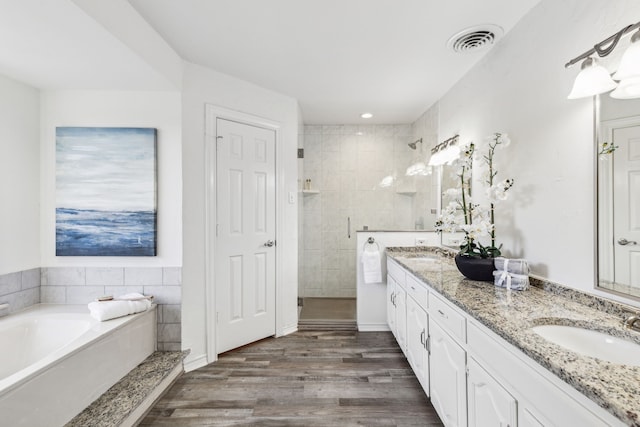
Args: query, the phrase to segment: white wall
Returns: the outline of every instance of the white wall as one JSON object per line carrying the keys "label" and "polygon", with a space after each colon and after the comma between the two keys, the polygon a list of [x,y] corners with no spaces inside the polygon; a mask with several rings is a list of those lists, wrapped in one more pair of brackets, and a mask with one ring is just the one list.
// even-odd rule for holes
{"label": "white wall", "polygon": [[562,0],[543,0],[470,72],[440,100],[440,135],[460,134],[462,142],[479,142],[495,131],[508,132],[512,145],[499,154],[498,167],[502,178],[515,177],[510,201],[498,214],[498,239],[505,245],[507,255],[527,258],[532,266],[533,273],[574,288],[594,293],[594,157],[592,103],[591,99],[573,100],[565,99],[580,66],[565,70],[564,64],[571,59],[640,17],[640,2],[629,0]]}
{"label": "white wall", "polygon": [[[40,224],[41,230],[41,266],[47,267],[66,266],[114,266],[121,267],[126,266],[151,267],[166,266],[179,267],[182,263],[182,211],[181,203],[182,191],[181,134],[181,100],[179,92],[129,92],[107,91],[43,91],[41,99],[41,162],[40,166],[41,210]],[[56,126],[152,127],[158,129],[157,156],[158,191],[157,195],[158,227],[157,241],[158,249],[156,257],[55,257],[55,168],[56,164],[55,131]]]}
{"label": "white wall", "polygon": [[0,75],[0,142],[0,274],[20,271],[40,267],[39,247],[40,243],[39,210],[39,148],[39,94],[38,90]]}
{"label": "white wall", "polygon": [[205,105],[210,104],[275,121],[281,124],[281,139],[283,146],[276,148],[283,151],[283,162],[280,166],[284,173],[277,189],[277,208],[282,216],[284,241],[278,241],[278,247],[282,252],[284,269],[278,291],[278,317],[277,321],[279,332],[296,329],[297,325],[297,241],[298,237],[297,222],[298,204],[283,203],[283,194],[297,191],[297,160],[298,106],[296,100],[215,71],[185,62],[182,99],[183,113],[183,149],[182,153],[183,167],[183,311],[182,336],[183,348],[192,350],[186,361],[187,365],[201,364],[206,358],[207,345],[206,336],[207,316],[205,306],[206,301],[205,272],[206,261],[205,256],[205,196],[206,189],[205,168]]}

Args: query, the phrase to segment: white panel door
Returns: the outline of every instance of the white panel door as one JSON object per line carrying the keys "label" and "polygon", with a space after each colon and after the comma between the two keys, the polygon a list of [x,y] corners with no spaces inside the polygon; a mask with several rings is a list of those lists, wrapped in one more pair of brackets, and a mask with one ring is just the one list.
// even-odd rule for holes
{"label": "white panel door", "polygon": [[470,358],[468,365],[468,375],[467,379],[468,395],[468,427],[475,427],[494,426],[499,427],[517,427],[517,402],[503,387],[480,366],[474,359]]}
{"label": "white panel door", "polygon": [[216,123],[217,135],[216,178],[216,246],[215,275],[217,332],[216,351],[220,353],[275,334],[275,131],[218,118]]}
{"label": "white panel door", "polygon": [[394,303],[396,307],[396,339],[404,354],[406,355],[407,343],[407,334],[406,303],[407,295],[405,289],[396,282],[396,290],[394,299]]}
{"label": "white panel door", "polygon": [[431,401],[433,405],[445,426],[450,427],[462,427],[467,425],[466,388],[466,352],[435,322],[430,320],[429,324],[430,342],[430,377]]}
{"label": "white panel door", "polygon": [[387,321],[389,328],[397,340],[396,314],[396,307],[394,301],[395,295],[396,283],[394,279],[389,275],[387,275],[387,283],[386,287],[387,291],[386,293],[387,297]]}
{"label": "white panel door", "polygon": [[429,358],[427,349],[428,329],[428,317],[426,311],[411,297],[407,296],[407,357],[415,374],[428,397],[430,393],[429,388]]}
{"label": "white panel door", "polygon": [[625,284],[636,287],[640,287],[640,125],[622,128],[614,129],[614,142],[618,147],[614,153],[614,208],[615,282]]}

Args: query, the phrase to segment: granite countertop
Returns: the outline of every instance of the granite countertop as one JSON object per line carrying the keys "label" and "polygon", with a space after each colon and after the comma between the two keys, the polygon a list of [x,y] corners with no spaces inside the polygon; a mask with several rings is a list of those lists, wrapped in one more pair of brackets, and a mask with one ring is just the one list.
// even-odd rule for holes
{"label": "granite countertop", "polygon": [[[544,324],[558,324],[578,326],[599,331],[640,343],[640,333],[622,328],[622,316],[625,312],[624,307],[573,291],[559,291],[532,280],[535,285],[524,291],[509,291],[487,282],[478,282],[464,278],[458,271],[452,259],[442,249],[387,248],[387,255],[396,261],[470,316],[519,349],[541,365],[628,425],[640,427],[640,367],[616,364],[578,354],[547,341],[529,328]],[[437,261],[425,260],[425,256],[437,257]]]}

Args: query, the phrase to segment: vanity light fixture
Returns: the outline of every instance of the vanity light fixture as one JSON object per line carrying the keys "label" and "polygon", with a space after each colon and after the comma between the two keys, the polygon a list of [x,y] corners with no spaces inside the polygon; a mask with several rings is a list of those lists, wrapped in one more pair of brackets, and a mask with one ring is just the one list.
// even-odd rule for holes
{"label": "vanity light fixture", "polygon": [[576,77],[573,87],[567,99],[577,99],[586,97],[590,97],[594,95],[610,91],[618,85],[611,77],[606,68],[598,64],[596,58],[589,57],[583,61],[580,72]]}
{"label": "vanity light fixture", "polygon": [[613,76],[614,80],[623,81],[630,78],[639,77],[640,75],[640,29],[631,38],[631,43],[624,53],[617,71]]}
{"label": "vanity light fixture", "polygon": [[365,119],[369,119],[373,117],[373,114],[368,112],[365,112],[360,115],[361,118]]}
{"label": "vanity light fixture", "polygon": [[428,166],[438,166],[446,164],[450,164],[460,157],[460,149],[457,144],[458,144],[459,135],[456,135],[448,139],[431,149],[431,156],[428,163]]}
{"label": "vanity light fixture", "polygon": [[[610,91],[618,87],[610,96],[616,98],[633,98],[640,97],[640,30],[631,37],[631,44],[627,49],[624,54],[618,70],[612,78],[606,68],[596,63],[595,53],[600,57],[604,57],[610,54],[616,47],[622,36],[640,28],[640,22],[627,26],[608,38],[598,43],[591,49],[583,53],[565,64],[566,69],[583,60],[580,73],[576,77],[573,87],[567,99],[575,99],[592,96]],[[619,85],[613,80],[620,81]]]}

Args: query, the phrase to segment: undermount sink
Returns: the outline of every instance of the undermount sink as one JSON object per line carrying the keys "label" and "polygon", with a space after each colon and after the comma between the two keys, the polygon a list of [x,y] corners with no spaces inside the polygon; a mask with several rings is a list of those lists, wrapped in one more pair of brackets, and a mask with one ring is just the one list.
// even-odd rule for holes
{"label": "undermount sink", "polygon": [[640,366],[640,345],[630,341],[600,332],[573,326],[551,324],[535,326],[530,329],[545,339],[567,349],[580,354],[618,364]]}

